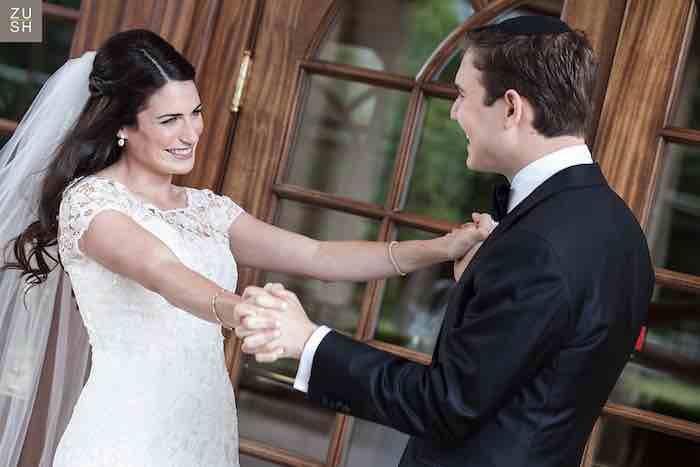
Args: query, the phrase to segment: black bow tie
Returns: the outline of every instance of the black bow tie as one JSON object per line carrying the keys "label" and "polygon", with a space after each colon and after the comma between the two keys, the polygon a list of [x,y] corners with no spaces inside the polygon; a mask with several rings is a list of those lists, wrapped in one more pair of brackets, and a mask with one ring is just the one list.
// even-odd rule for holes
{"label": "black bow tie", "polygon": [[499,222],[507,215],[508,203],[511,188],[508,183],[501,183],[494,188],[493,196],[494,216],[495,221]]}

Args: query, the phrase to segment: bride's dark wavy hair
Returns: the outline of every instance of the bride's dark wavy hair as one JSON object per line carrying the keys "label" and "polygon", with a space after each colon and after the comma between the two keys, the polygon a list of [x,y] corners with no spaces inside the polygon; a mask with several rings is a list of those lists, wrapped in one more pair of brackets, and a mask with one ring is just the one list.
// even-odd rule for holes
{"label": "bride's dark wavy hair", "polygon": [[47,250],[57,244],[58,224],[57,218],[64,189],[74,180],[93,174],[113,164],[120,159],[122,148],[117,145],[117,132],[123,127],[137,127],[137,115],[145,106],[148,98],[169,81],[189,81],[195,78],[195,69],[173,46],[153,32],[146,30],[129,30],[112,35],[97,51],[89,78],[89,98],[76,122],[56,151],[43,179],[38,210],[38,219],[33,222],[17,237],[8,243],[4,250],[4,257],[8,260],[8,249],[12,248],[15,260],[6,261],[0,270],[12,269],[21,270],[23,278],[32,286],[43,282],[60,261]]}

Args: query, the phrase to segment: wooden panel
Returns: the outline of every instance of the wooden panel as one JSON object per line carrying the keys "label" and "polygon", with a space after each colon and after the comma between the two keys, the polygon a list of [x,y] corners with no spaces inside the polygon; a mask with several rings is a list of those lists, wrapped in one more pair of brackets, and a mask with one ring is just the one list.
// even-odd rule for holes
{"label": "wooden panel", "polygon": [[[234,94],[235,84],[243,55],[246,38],[252,26],[251,18],[255,4],[255,0],[247,0],[238,2],[221,2],[218,17],[212,28],[215,32],[206,48],[207,54],[202,63],[202,68],[198,74],[197,81],[204,109],[205,132],[198,145],[197,161],[192,172],[177,181],[188,186],[213,188],[220,173],[227,169],[223,166],[225,158],[224,149],[226,145],[229,123],[232,118],[229,106]],[[236,200],[240,202],[239,193],[227,192]]]}
{"label": "wooden panel", "polygon": [[252,455],[264,459],[283,465],[303,467],[322,467],[324,465],[313,459],[309,458],[301,457],[297,454],[281,449],[270,446],[266,444],[246,439],[240,439],[240,449],[241,453]]}
{"label": "wooden panel", "polygon": [[18,122],[1,118],[0,119],[0,133],[3,134],[9,134],[13,133],[16,128],[18,124]]}
{"label": "wooden panel", "polygon": [[[236,140],[233,146],[233,155],[227,168],[223,191],[241,204],[252,213],[263,218],[267,218],[272,197],[271,186],[277,168],[286,129],[290,123],[291,117],[288,112],[296,85],[298,62],[303,56],[324,13],[331,4],[331,0],[296,0],[284,2],[275,2],[273,7],[269,4],[263,13],[261,28],[256,49],[266,52],[257,56],[251,70]],[[247,156],[255,153],[255,158]]]}
{"label": "wooden panel", "polygon": [[663,123],[674,74],[689,15],[691,2],[684,0],[669,0],[662,2],[654,0],[637,0],[626,11],[619,42],[601,115],[594,151],[608,180],[616,191],[626,200],[642,224],[646,223],[654,186],[657,154],[660,140],[658,133]]}
{"label": "wooden panel", "polygon": [[456,29],[447,37],[443,41],[428,59],[418,74],[417,79],[421,82],[431,81],[439,71],[443,69],[444,65],[452,56],[455,50],[461,47],[463,38],[466,31],[475,27],[487,24],[506,11],[519,7],[527,1],[525,0],[491,0],[484,8],[479,10],[476,14],[467,19],[460,27]]}
{"label": "wooden panel", "polygon": [[98,0],[82,0],[81,7],[81,16],[74,33],[71,51],[71,57],[77,57],[85,51],[95,49],[110,35],[117,31],[123,12],[125,2],[98,2]]}
{"label": "wooden panel", "polygon": [[158,33],[172,44],[190,60],[198,71],[202,70],[206,52],[214,30],[214,19],[220,10],[220,0],[179,1],[157,0],[127,0],[119,2],[107,2],[95,0],[83,0],[81,8],[82,13],[74,36],[71,55],[76,56],[86,50],[94,50],[113,34],[127,29],[144,28]]}
{"label": "wooden panel", "polygon": [[700,130],[672,127],[668,127],[660,131],[660,134],[666,138],[666,140],[671,142],[696,146],[700,145]]}
{"label": "wooden panel", "polygon": [[80,11],[73,8],[66,7],[59,5],[42,2],[42,14],[47,17],[54,19],[61,19],[69,21],[77,21],[80,17]]}
{"label": "wooden panel", "polygon": [[299,63],[306,70],[321,75],[336,77],[362,83],[393,89],[409,91],[414,87],[414,80],[402,76],[385,72],[367,69],[340,63],[334,63],[317,60],[305,60]]}
{"label": "wooden panel", "polygon": [[[232,3],[219,0],[197,0],[197,2],[191,1],[174,2],[170,1],[163,1],[161,20],[157,23],[151,23],[152,30],[156,30],[187,57],[199,72],[203,71],[205,59],[208,59],[207,52],[213,48],[211,42],[215,29],[217,17],[222,18],[221,8],[226,8],[221,4]],[[204,84],[202,78],[198,82],[200,86]],[[231,42],[229,47],[237,43]],[[228,21],[237,19],[233,17]],[[241,2],[232,2],[237,4]]]}
{"label": "wooden panel", "polygon": [[693,293],[698,293],[700,290],[700,277],[693,275],[677,272],[662,268],[656,268],[655,272],[657,285],[671,287],[684,290]]}
{"label": "wooden panel", "polygon": [[630,424],[641,427],[664,433],[669,435],[681,437],[693,441],[700,441],[700,425],[698,424],[651,412],[645,410],[628,407],[612,403],[607,403],[604,408],[603,412],[605,415],[620,419]]}
{"label": "wooden panel", "polygon": [[[594,116],[586,139],[590,147],[594,145],[596,132],[615,52],[627,2],[627,0],[599,0],[595,8],[591,8],[590,0],[568,0],[563,4],[562,19],[568,23],[572,28],[583,31],[591,43],[598,57],[599,65],[594,96]],[[599,158],[594,153],[594,157],[600,162]]]}

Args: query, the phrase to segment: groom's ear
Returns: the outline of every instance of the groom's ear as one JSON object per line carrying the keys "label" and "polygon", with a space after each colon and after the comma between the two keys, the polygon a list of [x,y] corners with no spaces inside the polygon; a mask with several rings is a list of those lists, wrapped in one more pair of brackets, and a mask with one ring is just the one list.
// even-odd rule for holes
{"label": "groom's ear", "polygon": [[520,125],[524,116],[526,101],[515,89],[508,89],[504,94],[503,98],[504,100],[504,129],[509,129],[514,128]]}

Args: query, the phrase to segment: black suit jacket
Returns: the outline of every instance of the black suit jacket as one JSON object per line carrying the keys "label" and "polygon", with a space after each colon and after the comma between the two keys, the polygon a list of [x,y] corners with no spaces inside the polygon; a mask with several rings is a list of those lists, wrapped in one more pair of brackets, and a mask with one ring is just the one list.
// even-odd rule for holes
{"label": "black suit jacket", "polygon": [[332,332],[319,345],[313,363],[307,396],[327,407],[388,426],[412,435],[401,461],[400,466],[539,467],[577,467],[592,427],[631,352],[646,316],[655,278],[646,242],[637,221],[622,200],[608,186],[597,164],[573,166],[552,176],[504,218],[483,245],[453,289],[430,367],[413,363]]}

